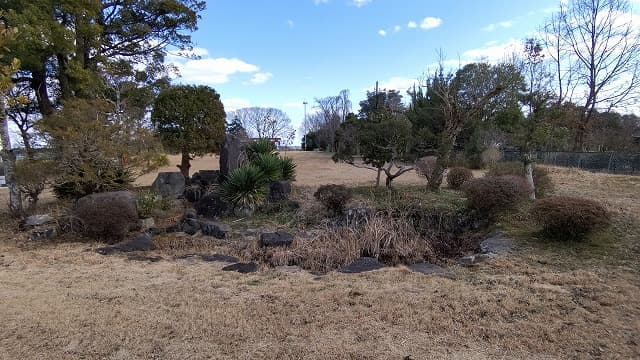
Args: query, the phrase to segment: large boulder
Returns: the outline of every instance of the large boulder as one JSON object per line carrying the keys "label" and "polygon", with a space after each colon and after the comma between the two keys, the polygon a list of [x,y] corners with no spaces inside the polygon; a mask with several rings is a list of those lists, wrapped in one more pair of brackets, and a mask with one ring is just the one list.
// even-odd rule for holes
{"label": "large boulder", "polygon": [[191,180],[191,184],[197,184],[203,187],[207,187],[213,185],[218,184],[218,180],[220,175],[220,170],[200,170],[192,175]]}
{"label": "large boulder", "polygon": [[181,172],[160,172],[155,180],[152,185],[152,189],[164,197],[169,197],[180,198],[183,196],[185,189],[185,179]]}
{"label": "large boulder", "polygon": [[283,201],[288,199],[291,192],[291,182],[286,180],[281,181],[274,181],[269,183],[268,194],[267,199],[271,202]]}
{"label": "large boulder", "polygon": [[219,194],[214,193],[210,193],[203,196],[194,206],[194,207],[197,212],[197,214],[208,218],[215,218],[224,215],[228,211],[228,207],[226,203]]}
{"label": "large boulder", "polygon": [[240,167],[246,160],[246,154],[244,145],[241,138],[232,134],[226,134],[220,156],[220,175],[224,178],[228,177],[230,173]]}
{"label": "large boulder", "polygon": [[139,227],[135,195],[128,191],[119,191],[117,192],[108,192],[91,194],[81,198],[76,203],[74,209],[75,215],[81,220],[88,235],[104,239],[109,241],[120,240],[126,236],[129,231]]}

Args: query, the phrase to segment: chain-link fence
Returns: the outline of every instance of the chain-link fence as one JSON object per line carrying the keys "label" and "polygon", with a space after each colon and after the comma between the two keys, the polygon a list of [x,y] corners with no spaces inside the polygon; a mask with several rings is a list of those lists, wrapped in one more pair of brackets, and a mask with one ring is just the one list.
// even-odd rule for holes
{"label": "chain-link fence", "polygon": [[[535,155],[535,161],[540,164],[567,167],[573,167],[592,171],[596,171],[617,174],[640,174],[640,153],[591,152],[537,152]],[[521,153],[517,151],[503,151],[503,161],[517,161],[521,160]]]}

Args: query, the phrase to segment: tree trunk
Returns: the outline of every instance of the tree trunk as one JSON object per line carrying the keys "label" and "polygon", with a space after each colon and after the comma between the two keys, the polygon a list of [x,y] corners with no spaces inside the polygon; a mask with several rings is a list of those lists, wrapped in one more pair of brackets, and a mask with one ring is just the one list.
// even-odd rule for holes
{"label": "tree trunk", "polygon": [[524,154],[523,160],[525,171],[525,178],[530,188],[529,199],[534,200],[536,199],[535,190],[535,184],[533,178],[533,170],[534,164],[532,159],[533,157],[531,153]]}
{"label": "tree trunk", "polygon": [[382,168],[378,168],[377,171],[376,183],[376,187],[379,187],[380,185],[380,180],[381,176]]}
{"label": "tree trunk", "polygon": [[189,179],[190,179],[189,175],[190,163],[191,158],[188,152],[184,151],[182,153],[181,160],[181,164],[177,165],[185,179],[185,183],[189,183]]}
{"label": "tree trunk", "polygon": [[575,133],[574,140],[573,148],[572,150],[577,152],[584,151],[584,136],[586,131],[584,127],[583,126],[579,126]]}
{"label": "tree trunk", "polygon": [[437,156],[436,164],[432,172],[428,185],[429,190],[434,191],[438,191],[443,181],[444,173],[449,165],[450,156],[452,151],[456,136],[452,136],[445,133],[443,133],[441,144],[438,149]]}
{"label": "tree trunk", "polygon": [[31,88],[35,91],[38,102],[40,112],[43,116],[52,115],[55,109],[49,97],[48,91],[46,83],[46,76],[44,73],[40,74],[40,73],[36,72],[32,73]]}
{"label": "tree trunk", "polygon": [[5,172],[5,181],[8,187],[9,193],[9,212],[12,216],[19,217],[23,215],[21,192],[15,184],[14,175],[14,171],[16,159],[15,153],[11,150],[11,146],[8,128],[8,120],[5,113],[5,99],[4,95],[0,95],[0,115],[3,119],[2,134],[0,134],[0,140],[2,143],[2,149],[1,154]]}

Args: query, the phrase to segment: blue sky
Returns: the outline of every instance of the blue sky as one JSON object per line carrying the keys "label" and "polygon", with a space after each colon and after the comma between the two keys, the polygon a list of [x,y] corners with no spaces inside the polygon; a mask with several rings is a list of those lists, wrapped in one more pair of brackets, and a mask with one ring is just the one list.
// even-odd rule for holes
{"label": "blue sky", "polygon": [[297,131],[303,119],[303,101],[309,101],[308,113],[313,111],[313,98],[335,95],[342,89],[350,89],[355,112],[367,89],[372,89],[378,80],[381,87],[404,90],[425,72],[433,71],[438,60],[438,51],[442,50],[448,65],[454,66],[461,61],[475,61],[484,58],[495,61],[521,48],[522,40],[536,31],[558,4],[557,0],[522,1],[518,0],[461,0],[443,1],[421,0],[219,0],[208,2],[197,32],[192,35],[199,60],[189,60],[172,56],[167,59],[178,67],[182,76],[176,82],[208,85],[220,92],[227,111],[249,106],[269,106],[279,108],[288,113]]}

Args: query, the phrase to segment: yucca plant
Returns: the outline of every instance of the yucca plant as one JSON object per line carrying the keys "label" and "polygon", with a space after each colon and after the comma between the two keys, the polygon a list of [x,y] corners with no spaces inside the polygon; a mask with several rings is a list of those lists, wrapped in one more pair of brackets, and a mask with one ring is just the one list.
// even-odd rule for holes
{"label": "yucca plant", "polygon": [[277,181],[283,179],[283,168],[282,161],[277,155],[271,154],[259,154],[250,164],[254,166],[259,169],[262,173],[264,177],[266,182]]}
{"label": "yucca plant", "polygon": [[252,165],[248,165],[237,169],[233,171],[222,185],[222,195],[225,201],[229,202],[235,209],[244,209],[253,210],[264,201],[266,195],[265,178],[260,169]]}
{"label": "yucca plant", "polygon": [[294,181],[296,178],[296,165],[292,158],[286,157],[282,157],[281,159],[282,177],[283,180],[287,180]]}
{"label": "yucca plant", "polygon": [[276,148],[274,144],[271,140],[267,139],[259,139],[246,145],[246,152],[248,160],[251,161],[255,160],[259,155],[263,154],[274,155],[278,155]]}

